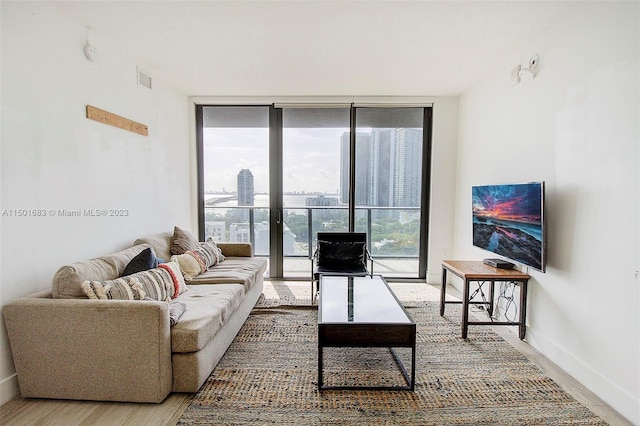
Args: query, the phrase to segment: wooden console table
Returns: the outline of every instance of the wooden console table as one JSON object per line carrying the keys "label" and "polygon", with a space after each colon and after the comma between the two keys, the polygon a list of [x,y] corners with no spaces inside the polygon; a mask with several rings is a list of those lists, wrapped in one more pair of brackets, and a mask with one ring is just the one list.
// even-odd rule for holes
{"label": "wooden console table", "polygon": [[[526,331],[526,316],[527,286],[530,276],[518,270],[509,270],[496,268],[485,264],[481,261],[469,261],[443,260],[442,265],[442,278],[440,298],[440,316],[444,315],[446,304],[462,304],[462,338],[467,338],[468,325],[519,325],[519,339],[524,339]],[[487,310],[490,319],[493,315],[495,282],[512,282],[520,286],[519,321],[469,321],[469,304],[475,304],[487,305]],[[446,301],[446,279],[447,271],[463,279],[463,301]],[[479,282],[480,287],[486,282],[490,282],[489,294],[490,302],[470,302],[470,283],[474,281]]]}

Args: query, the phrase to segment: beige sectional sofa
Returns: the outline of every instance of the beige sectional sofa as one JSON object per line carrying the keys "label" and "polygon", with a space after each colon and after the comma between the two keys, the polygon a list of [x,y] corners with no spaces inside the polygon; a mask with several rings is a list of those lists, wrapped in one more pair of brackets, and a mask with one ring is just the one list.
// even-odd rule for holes
{"label": "beige sectional sofa", "polygon": [[[219,243],[218,247],[226,258],[186,283],[188,289],[169,302],[156,300],[90,300],[81,286],[88,281],[110,282],[120,276],[129,263],[144,250],[151,247],[156,256],[167,261],[173,257],[170,251],[173,232],[165,232],[136,240],[133,246],[117,253],[62,267],[56,273],[51,290],[15,300],[4,306],[3,312],[21,393],[24,397],[110,401],[161,402],[171,392],[196,392],[207,378],[226,351],[262,293],[266,259],[253,257],[252,246],[246,243]],[[179,304],[183,312],[175,324],[171,326],[170,310]]]}

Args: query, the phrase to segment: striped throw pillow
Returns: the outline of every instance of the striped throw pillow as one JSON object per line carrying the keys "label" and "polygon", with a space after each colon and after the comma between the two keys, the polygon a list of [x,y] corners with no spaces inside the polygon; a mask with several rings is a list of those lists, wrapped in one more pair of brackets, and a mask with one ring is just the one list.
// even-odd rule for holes
{"label": "striped throw pillow", "polygon": [[140,272],[130,275],[112,280],[102,281],[85,281],[82,285],[82,290],[89,299],[134,300],[142,300],[149,299],[161,301],[170,301],[175,291],[175,287],[171,274],[165,268],[155,268],[150,270]]}
{"label": "striped throw pillow", "polygon": [[172,298],[176,298],[179,294],[183,293],[188,290],[187,286],[179,265],[177,262],[172,261],[165,263],[159,264],[158,267],[166,270],[170,275],[172,279],[174,287],[174,290]]}

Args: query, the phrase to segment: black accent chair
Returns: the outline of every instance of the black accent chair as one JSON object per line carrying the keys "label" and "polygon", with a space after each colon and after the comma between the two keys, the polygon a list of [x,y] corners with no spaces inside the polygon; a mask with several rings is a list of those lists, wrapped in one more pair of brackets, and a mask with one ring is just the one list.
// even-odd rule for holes
{"label": "black accent chair", "polygon": [[[350,232],[318,232],[316,248],[311,260],[311,293],[312,304],[315,300],[315,296],[318,290],[319,277],[323,274],[328,275],[361,276],[373,275],[373,260],[367,247],[367,238],[366,233]],[[367,261],[371,263],[367,269]]]}

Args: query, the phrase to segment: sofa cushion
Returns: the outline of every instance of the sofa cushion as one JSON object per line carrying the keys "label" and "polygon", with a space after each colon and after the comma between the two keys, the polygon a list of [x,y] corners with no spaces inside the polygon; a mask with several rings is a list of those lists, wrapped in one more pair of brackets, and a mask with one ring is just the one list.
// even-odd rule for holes
{"label": "sofa cushion", "polygon": [[246,292],[256,283],[256,278],[264,273],[266,269],[266,259],[253,257],[240,257],[236,258],[228,257],[224,261],[210,268],[205,272],[193,278],[190,282],[192,284],[216,284],[233,283],[242,284],[245,288]]}
{"label": "sofa cushion", "polygon": [[177,255],[185,253],[188,250],[195,250],[201,247],[200,246],[198,240],[188,231],[175,226],[173,235],[171,239],[171,255]]}
{"label": "sofa cushion", "polygon": [[145,249],[151,247],[147,244],[141,244],[126,249],[113,254],[92,259],[60,267],[54,276],[52,283],[52,293],[54,298],[87,298],[81,287],[83,282],[89,280],[102,281],[115,279],[121,276],[126,267],[133,258]]}
{"label": "sofa cushion", "polygon": [[174,232],[168,231],[164,232],[158,233],[139,238],[134,241],[134,245],[147,244],[152,247],[156,255],[157,256],[167,261],[172,257],[170,248],[171,240]]}
{"label": "sofa cushion", "polygon": [[206,345],[229,319],[245,298],[243,287],[237,284],[219,284],[217,285],[207,285],[191,286],[189,291],[181,295],[175,300],[185,303],[186,309],[176,325],[171,328],[171,337],[172,353],[186,353],[198,351]]}
{"label": "sofa cushion", "polygon": [[122,276],[130,275],[138,272],[148,270],[157,267],[160,262],[153,252],[152,248],[146,248],[132,259],[127,265],[123,271]]}

